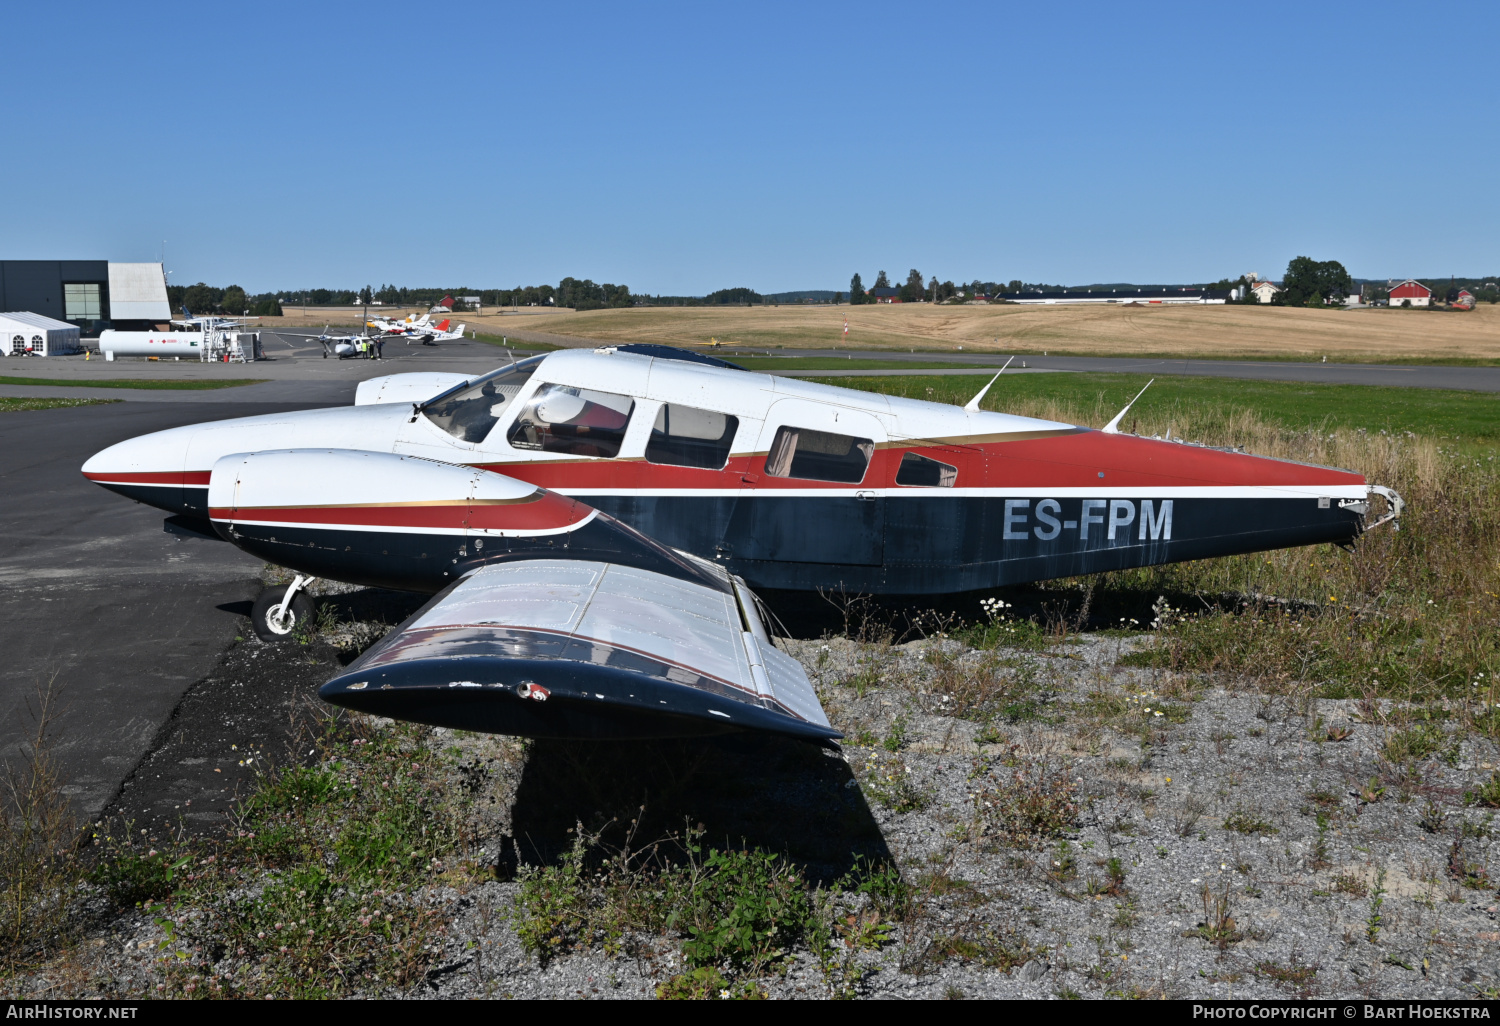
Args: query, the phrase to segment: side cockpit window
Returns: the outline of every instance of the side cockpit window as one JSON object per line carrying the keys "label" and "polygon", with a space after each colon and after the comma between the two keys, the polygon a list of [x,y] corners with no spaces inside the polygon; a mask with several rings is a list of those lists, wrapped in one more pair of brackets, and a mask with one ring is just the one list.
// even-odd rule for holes
{"label": "side cockpit window", "polygon": [[565,385],[542,384],[524,406],[506,437],[514,448],[577,456],[611,458],[619,453],[635,402],[628,396]]}
{"label": "side cockpit window", "polygon": [[434,424],[460,441],[471,443],[483,442],[500,419],[510,414],[516,397],[529,380],[541,359],[537,358],[518,363],[481,377],[453,393],[432,400],[422,406],[422,414]]}
{"label": "side cockpit window", "polygon": [[937,460],[922,456],[912,451],[903,455],[894,483],[901,486],[940,487],[953,488],[956,481],[957,468]]}
{"label": "side cockpit window", "polygon": [[732,415],[675,404],[663,404],[657,414],[645,452],[646,458],[650,463],[718,470],[726,466],[739,419]]}
{"label": "side cockpit window", "polygon": [[864,477],[874,450],[874,442],[869,439],[789,426],[778,429],[767,456],[766,473],[771,476],[841,483],[859,483]]}

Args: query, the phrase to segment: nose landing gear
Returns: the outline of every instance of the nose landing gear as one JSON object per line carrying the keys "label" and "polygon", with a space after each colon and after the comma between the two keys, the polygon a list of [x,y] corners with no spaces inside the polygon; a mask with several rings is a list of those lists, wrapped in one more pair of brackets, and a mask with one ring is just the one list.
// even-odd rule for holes
{"label": "nose landing gear", "polygon": [[263,592],[253,605],[251,613],[253,628],[260,639],[267,642],[279,642],[291,640],[299,627],[304,627],[312,621],[315,615],[314,601],[303,589],[316,578],[298,574],[288,588],[270,588]]}

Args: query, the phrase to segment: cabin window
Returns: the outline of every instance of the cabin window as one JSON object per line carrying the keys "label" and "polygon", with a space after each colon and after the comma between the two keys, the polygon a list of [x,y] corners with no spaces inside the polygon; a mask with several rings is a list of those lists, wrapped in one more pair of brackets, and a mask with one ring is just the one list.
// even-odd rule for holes
{"label": "cabin window", "polygon": [[718,470],[726,465],[738,423],[736,416],[675,404],[663,404],[658,411],[644,454],[650,463]]}
{"label": "cabin window", "polygon": [[939,487],[952,488],[956,482],[957,467],[908,451],[903,457],[897,471],[895,483],[902,486]]}
{"label": "cabin window", "polygon": [[786,426],[778,430],[767,457],[766,472],[769,476],[843,483],[859,483],[863,478],[874,450],[873,440],[802,428]]}
{"label": "cabin window", "polygon": [[513,447],[576,456],[611,458],[618,455],[635,402],[627,396],[558,384],[543,384],[523,408],[507,437]]}
{"label": "cabin window", "polygon": [[447,394],[439,396],[422,405],[423,416],[461,442],[475,443],[484,441],[500,418],[509,414],[516,397],[529,380],[541,358],[537,358],[517,363],[479,378]]}

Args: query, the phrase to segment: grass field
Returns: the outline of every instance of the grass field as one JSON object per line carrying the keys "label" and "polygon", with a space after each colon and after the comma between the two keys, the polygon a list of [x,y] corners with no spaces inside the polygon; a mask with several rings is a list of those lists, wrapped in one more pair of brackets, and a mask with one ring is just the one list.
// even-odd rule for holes
{"label": "grass field", "polygon": [[160,379],[59,379],[7,376],[0,376],[0,384],[7,385],[107,388],[190,390],[207,390],[263,383],[266,379],[228,379],[206,380]]}
{"label": "grass field", "polygon": [[[1175,438],[1194,428],[1211,432],[1223,444],[1241,444],[1225,434],[1247,416],[1291,430],[1331,431],[1338,429],[1413,433],[1432,439],[1481,446],[1500,442],[1500,398],[1486,393],[1370,386],[1312,384],[1159,376],[1126,418],[1163,433],[1170,427]],[[1150,380],[1149,376],[1130,374],[1058,373],[1002,376],[982,402],[984,408],[1101,427]],[[984,385],[981,377],[872,376],[817,379],[827,384],[962,405]]]}
{"label": "grass field", "polygon": [[[974,364],[957,362],[926,362],[916,363],[887,360],[849,357],[743,357],[724,353],[723,358],[748,370],[768,373],[807,372],[822,370],[866,370],[976,369]],[[999,367],[990,368],[990,373],[997,371]]]}
{"label": "grass field", "polygon": [[96,405],[117,402],[122,400],[89,398],[4,397],[0,397],[0,412],[13,412]]}

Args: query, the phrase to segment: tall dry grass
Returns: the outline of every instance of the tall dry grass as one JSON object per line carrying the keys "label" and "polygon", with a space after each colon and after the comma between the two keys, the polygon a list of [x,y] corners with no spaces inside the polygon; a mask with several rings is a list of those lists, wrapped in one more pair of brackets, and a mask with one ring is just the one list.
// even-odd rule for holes
{"label": "tall dry grass", "polygon": [[78,851],[79,829],[62,787],[62,777],[48,747],[48,729],[54,713],[55,694],[50,685],[38,694],[34,712],[38,728],[15,762],[6,764],[0,790],[0,897],[0,976],[53,956],[67,944],[76,925],[73,916],[85,870]]}
{"label": "tall dry grass", "polygon": [[[1136,432],[1243,448],[1246,452],[1351,469],[1402,494],[1408,504],[1398,533],[1388,524],[1361,537],[1350,553],[1328,545],[1199,561],[1103,575],[1096,587],[1143,589],[1194,596],[1179,620],[1164,631],[1156,662],[1180,670],[1214,670],[1318,691],[1327,696],[1375,693],[1415,697],[1462,697],[1495,705],[1500,654],[1500,461],[1494,451],[1445,448],[1430,438],[1347,429],[1291,428],[1265,420],[1250,410],[1181,402],[1141,414]],[[1114,412],[1102,405],[1083,411],[1074,404],[1041,401],[1024,411],[1031,415],[1098,425]]]}

